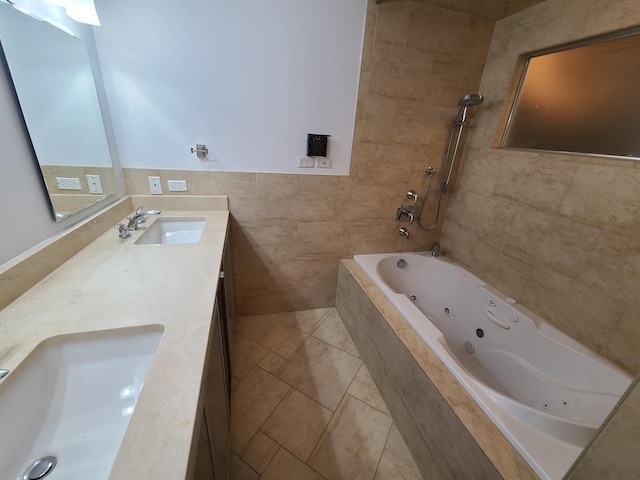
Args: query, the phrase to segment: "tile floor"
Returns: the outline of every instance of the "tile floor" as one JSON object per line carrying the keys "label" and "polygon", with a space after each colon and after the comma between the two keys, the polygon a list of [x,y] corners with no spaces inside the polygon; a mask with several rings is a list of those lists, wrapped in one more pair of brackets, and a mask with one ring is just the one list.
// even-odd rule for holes
{"label": "tile floor", "polygon": [[423,479],[339,316],[333,308],[311,310],[240,318],[236,322],[231,423],[231,480],[385,480],[389,479],[420,480]]}

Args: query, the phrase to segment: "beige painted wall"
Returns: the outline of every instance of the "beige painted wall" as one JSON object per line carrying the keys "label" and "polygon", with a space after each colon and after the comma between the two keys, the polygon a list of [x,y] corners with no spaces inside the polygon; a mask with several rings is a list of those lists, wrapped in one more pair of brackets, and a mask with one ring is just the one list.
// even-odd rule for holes
{"label": "beige painted wall", "polygon": [[423,189],[424,171],[429,164],[439,168],[449,126],[457,110],[457,101],[460,95],[477,91],[493,28],[494,21],[410,1],[368,4],[367,18],[352,162],[349,177],[164,170],[123,169],[128,194],[148,194],[147,175],[160,175],[167,194],[167,179],[188,179],[189,195],[228,195],[230,203],[238,311],[242,315],[334,306],[338,260],[359,253],[427,249],[440,232],[425,235],[412,225],[410,243],[399,237],[394,212],[398,204],[408,202],[405,195],[410,188]]}
{"label": "beige painted wall", "polygon": [[471,271],[548,319],[556,326],[602,355],[618,363],[634,375],[640,368],[640,232],[640,162],[569,155],[510,151],[491,148],[510,89],[515,65],[521,54],[606,32],[640,24],[640,3],[636,1],[606,0],[550,0],[497,22],[480,89],[487,99],[475,118],[475,127],[468,139],[463,166],[446,223],[442,243],[448,255],[467,266]]}

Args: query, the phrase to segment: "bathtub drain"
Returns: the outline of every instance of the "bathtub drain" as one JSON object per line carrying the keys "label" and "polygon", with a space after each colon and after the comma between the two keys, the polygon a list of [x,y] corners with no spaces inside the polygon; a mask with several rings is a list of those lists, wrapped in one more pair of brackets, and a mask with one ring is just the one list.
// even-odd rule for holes
{"label": "bathtub drain", "polygon": [[465,349],[468,353],[472,353],[475,351],[475,347],[472,342],[469,341],[465,341],[464,347],[465,345]]}
{"label": "bathtub drain", "polygon": [[54,456],[46,456],[32,463],[28,469],[27,469],[22,478],[24,480],[40,480],[44,478],[50,474],[56,466],[57,462],[57,458]]}
{"label": "bathtub drain", "polygon": [[449,307],[445,307],[443,311],[443,312],[447,317],[451,316],[451,309]]}
{"label": "bathtub drain", "polygon": [[410,295],[409,298],[411,302],[415,303],[418,299],[419,298],[415,295]]}

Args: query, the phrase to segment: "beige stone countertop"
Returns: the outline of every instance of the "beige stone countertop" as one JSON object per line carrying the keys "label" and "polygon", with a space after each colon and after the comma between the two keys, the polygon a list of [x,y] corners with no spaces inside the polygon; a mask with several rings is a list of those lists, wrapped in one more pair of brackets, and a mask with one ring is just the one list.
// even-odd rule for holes
{"label": "beige stone countertop", "polygon": [[144,478],[175,480],[185,478],[188,469],[191,443],[198,418],[198,404],[217,285],[229,215],[228,211],[165,211],[158,217],[147,217],[148,227],[158,218],[177,217],[205,218],[206,222],[200,241],[193,244],[161,245],[133,245],[144,230],[135,231],[129,239],[120,239],[116,230],[110,229],[0,312],[0,368],[8,369],[11,373],[0,382],[0,388],[26,357],[40,342],[52,336],[74,334],[84,338],[90,332],[156,325],[162,325],[164,332],[110,475],[110,480]]}

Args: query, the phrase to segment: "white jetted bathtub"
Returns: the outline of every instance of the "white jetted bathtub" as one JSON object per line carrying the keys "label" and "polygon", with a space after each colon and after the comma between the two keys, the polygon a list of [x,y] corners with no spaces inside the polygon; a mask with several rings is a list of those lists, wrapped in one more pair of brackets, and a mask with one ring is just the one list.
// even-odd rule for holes
{"label": "white jetted bathtub", "polygon": [[435,258],[427,254],[376,254],[354,256],[356,261],[403,315],[538,474],[545,479],[560,479],[587,444],[632,380],[628,375],[497,290],[454,263],[442,257]]}

